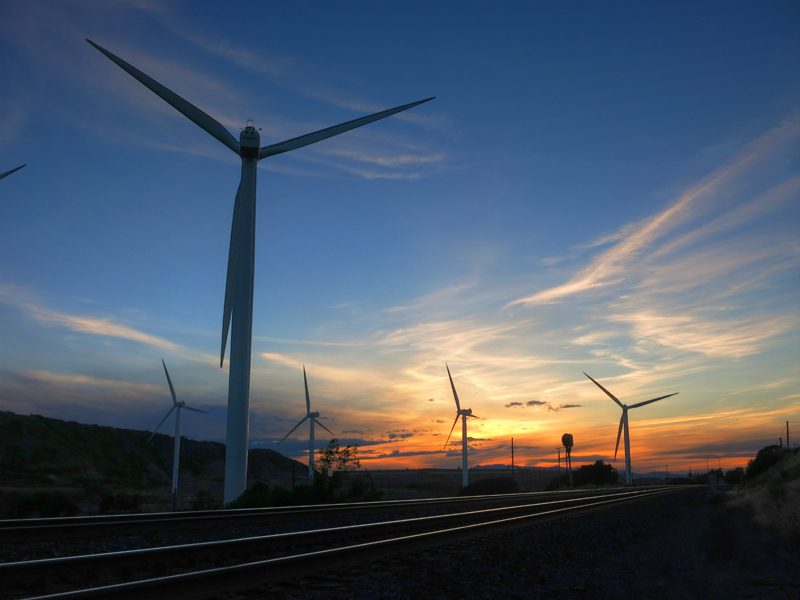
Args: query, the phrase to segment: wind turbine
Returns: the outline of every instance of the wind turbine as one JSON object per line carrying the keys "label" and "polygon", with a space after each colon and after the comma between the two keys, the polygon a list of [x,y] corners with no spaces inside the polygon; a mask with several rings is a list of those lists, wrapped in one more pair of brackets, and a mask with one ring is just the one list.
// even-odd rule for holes
{"label": "wind turbine", "polygon": [[24,164],[20,166],[10,170],[4,173],[0,174],[0,179],[2,179],[26,166],[26,164]]}
{"label": "wind turbine", "polygon": [[307,415],[291,430],[286,435],[278,444],[279,445],[306,420],[310,419],[309,461],[309,476],[313,481],[314,470],[313,466],[314,462],[314,429],[315,421],[321,427],[333,435],[331,431],[321,423],[317,422],[318,417],[320,416],[319,412],[311,412],[310,401],[307,382],[306,372],[303,366],[307,411]]}
{"label": "wind turbine", "polygon": [[238,141],[218,121],[120,58],[87,39],[90,44],[182,114],[241,157],[242,161],[241,178],[234,205],[224,305],[220,367],[223,363],[229,327],[231,334],[224,496],[224,503],[232,502],[246,489],[252,325],[257,164],[259,160],[309,145],[401,112],[433,99],[429,98],[363,117],[272,145],[260,147],[260,134],[249,120]]}
{"label": "wind turbine", "polygon": [[622,403],[612,394],[596,381],[584,372],[584,374],[591,380],[617,404],[622,408],[622,415],[620,421],[615,451],[614,459],[616,460],[619,444],[621,434],[624,427],[624,440],[626,459],[626,484],[631,485],[633,481],[631,467],[630,448],[628,418],[628,410],[649,404],[678,394],[677,392],[628,406]]}
{"label": "wind turbine", "polygon": [[162,361],[172,397],[173,405],[166,415],[155,429],[146,443],[150,441],[161,426],[175,409],[177,409],[175,428],[174,457],[173,464],[172,492],[173,502],[173,511],[175,511],[177,506],[177,492],[179,468],[180,438],[180,429],[181,409],[208,414],[208,412],[186,406],[185,401],[177,402],[176,395],[169,374],[163,359]]}
{"label": "wind turbine", "polygon": [[453,425],[444,446],[443,451],[447,445],[460,416],[462,419],[462,487],[468,486],[468,459],[467,454],[468,450],[467,439],[467,417],[480,418],[472,414],[472,409],[461,409],[456,390],[453,383],[452,377],[449,370],[447,363],[446,366],[457,409],[456,417]]}

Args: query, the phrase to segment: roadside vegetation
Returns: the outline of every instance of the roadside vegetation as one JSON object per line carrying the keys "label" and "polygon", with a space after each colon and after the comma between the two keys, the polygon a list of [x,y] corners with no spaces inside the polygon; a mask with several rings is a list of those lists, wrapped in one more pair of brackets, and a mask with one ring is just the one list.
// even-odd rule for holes
{"label": "roadside vegetation", "polygon": [[369,473],[354,473],[360,466],[357,444],[340,447],[338,438],[333,438],[326,448],[320,450],[319,460],[315,464],[316,469],[313,484],[303,484],[294,486],[290,489],[273,485],[266,481],[254,481],[244,493],[225,507],[233,509],[290,506],[374,501],[381,500],[382,494],[373,481]]}
{"label": "roadside vegetation", "polygon": [[726,505],[730,509],[746,511],[756,524],[795,544],[800,544],[800,448],[787,448],[773,445],[761,449],[755,458],[749,461],[747,468],[744,472],[742,485],[732,492]]}

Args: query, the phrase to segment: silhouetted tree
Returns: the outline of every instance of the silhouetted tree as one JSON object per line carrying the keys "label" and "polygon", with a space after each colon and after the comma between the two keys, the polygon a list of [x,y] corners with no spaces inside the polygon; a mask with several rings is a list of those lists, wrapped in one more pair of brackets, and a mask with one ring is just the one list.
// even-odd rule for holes
{"label": "silhouetted tree", "polygon": [[360,468],[360,461],[358,458],[358,445],[348,445],[344,448],[340,448],[339,439],[334,437],[329,443],[328,447],[321,450],[317,466],[321,474],[328,475],[331,471],[341,473],[351,472]]}
{"label": "silhouetted tree", "polygon": [[726,484],[737,484],[741,483],[744,477],[744,469],[741,467],[737,467],[733,469],[726,472],[724,476],[724,480]]}
{"label": "silhouetted tree", "polygon": [[[619,475],[616,469],[612,465],[604,463],[601,459],[590,465],[583,465],[573,473],[573,480],[576,487],[588,484],[597,485],[613,485],[618,483],[619,479]],[[559,478],[557,477],[546,487],[547,491],[559,488]],[[560,479],[561,488],[569,486],[569,479],[568,474],[563,474]]]}

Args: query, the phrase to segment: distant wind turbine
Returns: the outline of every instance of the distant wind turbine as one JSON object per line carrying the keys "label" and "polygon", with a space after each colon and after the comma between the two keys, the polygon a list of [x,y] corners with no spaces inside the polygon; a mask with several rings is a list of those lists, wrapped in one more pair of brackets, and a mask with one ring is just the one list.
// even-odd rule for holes
{"label": "distant wind turbine", "polygon": [[11,174],[21,169],[27,165],[25,164],[10,170],[4,173],[0,174],[0,179],[2,179]]}
{"label": "distant wind turbine", "polygon": [[173,512],[177,507],[177,492],[179,469],[180,437],[180,429],[181,409],[208,414],[208,412],[186,406],[184,401],[177,402],[175,391],[165,364],[162,358],[162,361],[172,397],[173,405],[166,415],[155,429],[146,443],[150,441],[161,426],[175,409],[177,409],[175,428],[175,435],[172,484]]}
{"label": "distant wind turbine", "polygon": [[220,367],[223,363],[230,325],[231,337],[224,498],[225,503],[235,500],[246,488],[249,415],[250,368],[251,362],[255,228],[256,184],[257,164],[259,160],[309,145],[401,112],[433,99],[429,98],[363,117],[272,145],[260,147],[260,134],[249,120],[238,141],[218,121],[120,58],[87,39],[90,44],[182,114],[241,157],[242,161],[241,178],[234,205],[224,305]]}
{"label": "distant wind turbine", "polygon": [[624,440],[626,459],[626,481],[627,485],[631,485],[633,481],[632,477],[630,451],[630,446],[628,420],[628,410],[646,405],[678,394],[677,392],[628,406],[622,403],[612,394],[596,381],[584,372],[584,374],[591,380],[615,402],[622,408],[622,415],[620,421],[615,451],[614,459],[616,460],[619,444],[621,434],[624,428]]}
{"label": "distant wind turbine", "polygon": [[447,363],[446,366],[457,409],[456,418],[443,448],[445,450],[454,429],[459,419],[462,418],[462,487],[468,486],[468,458],[467,454],[468,450],[467,437],[467,417],[480,418],[472,414],[472,409],[461,409],[456,390]]}
{"label": "distant wind turbine", "polygon": [[321,427],[333,435],[331,431],[321,423],[317,422],[320,412],[311,412],[310,401],[306,373],[304,366],[303,367],[307,411],[307,415],[291,430],[286,435],[278,444],[279,445],[306,420],[310,419],[309,461],[309,476],[313,481],[314,471],[314,430],[315,422]]}

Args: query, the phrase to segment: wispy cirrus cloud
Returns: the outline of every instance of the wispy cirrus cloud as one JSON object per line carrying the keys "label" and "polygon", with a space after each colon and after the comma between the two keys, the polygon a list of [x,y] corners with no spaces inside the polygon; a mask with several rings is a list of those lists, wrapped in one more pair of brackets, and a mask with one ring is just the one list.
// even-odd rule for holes
{"label": "wispy cirrus cloud", "polygon": [[[158,336],[141,331],[131,326],[116,321],[109,317],[102,317],[90,315],[75,315],[46,308],[30,299],[30,295],[20,288],[12,285],[0,285],[0,302],[14,306],[22,311],[41,325],[63,327],[75,332],[104,337],[116,338],[136,342],[165,350],[188,357],[192,356],[196,358],[200,356],[180,345]],[[210,360],[211,357],[202,357],[203,360]]]}
{"label": "wispy cirrus cloud", "polygon": [[[655,242],[697,214],[709,208],[698,206],[704,202],[709,204],[719,199],[729,186],[778,154],[787,150],[800,134],[800,112],[795,112],[774,128],[747,145],[734,158],[717,168],[684,193],[668,208],[654,216],[637,223],[627,225],[621,231],[589,244],[590,247],[616,241],[612,247],[602,253],[566,283],[512,301],[506,306],[552,303],[599,288],[605,288],[622,282],[629,278],[627,271],[632,261],[641,257]],[[754,213],[752,206],[743,209],[717,223],[717,228],[727,220],[732,223],[746,219]],[[795,177],[773,193],[778,197],[784,197],[797,189]],[[713,225],[704,232],[698,230],[695,235],[707,234],[714,229]]]}

